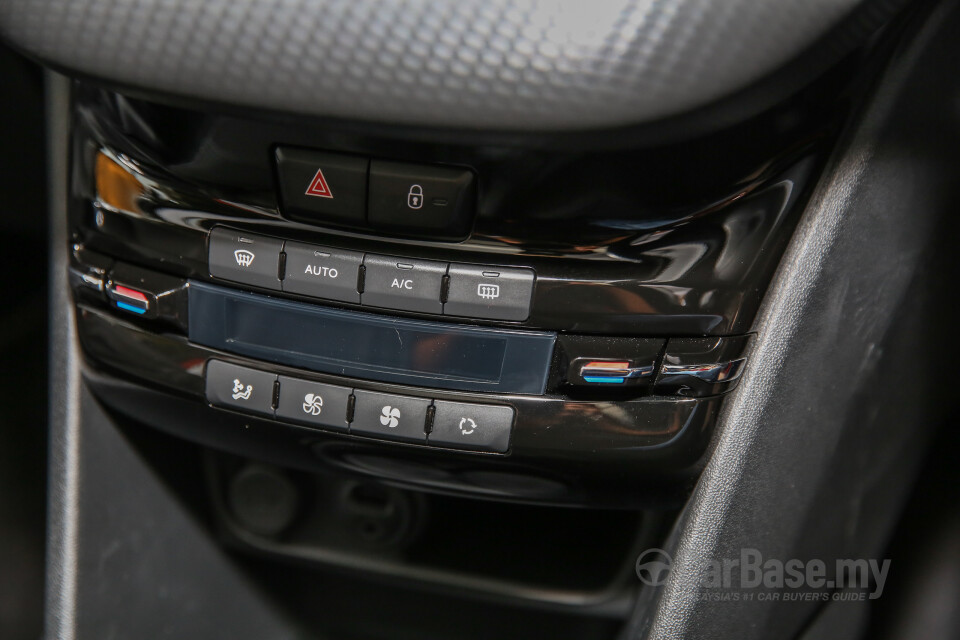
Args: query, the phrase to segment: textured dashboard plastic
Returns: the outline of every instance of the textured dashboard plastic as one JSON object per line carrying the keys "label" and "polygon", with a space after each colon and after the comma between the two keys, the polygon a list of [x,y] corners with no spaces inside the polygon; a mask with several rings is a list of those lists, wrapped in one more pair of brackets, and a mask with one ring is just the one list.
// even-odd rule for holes
{"label": "textured dashboard plastic", "polygon": [[214,101],[316,115],[395,123],[512,130],[579,129],[628,125],[690,110],[743,88],[786,63],[830,31],[859,5],[869,6],[846,36],[829,39],[838,54],[875,27],[899,3],[886,0],[608,0],[578,3],[561,0],[413,0],[406,2],[367,0],[101,0],[8,0],[0,4],[0,33],[22,49],[61,69],[149,90]]}

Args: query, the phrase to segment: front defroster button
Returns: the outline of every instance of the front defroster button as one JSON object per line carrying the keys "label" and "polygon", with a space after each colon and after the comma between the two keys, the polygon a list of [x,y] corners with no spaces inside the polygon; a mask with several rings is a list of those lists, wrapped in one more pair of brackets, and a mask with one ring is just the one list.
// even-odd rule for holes
{"label": "front defroster button", "polygon": [[230,281],[269,289],[280,290],[279,262],[283,241],[278,239],[256,235],[222,227],[216,227],[211,232],[209,240],[209,272],[214,277]]}

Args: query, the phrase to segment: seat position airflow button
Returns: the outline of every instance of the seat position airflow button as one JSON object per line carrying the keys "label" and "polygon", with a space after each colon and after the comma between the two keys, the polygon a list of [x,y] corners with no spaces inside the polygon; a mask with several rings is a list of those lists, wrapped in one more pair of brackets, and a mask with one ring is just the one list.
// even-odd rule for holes
{"label": "seat position airflow button", "polygon": [[274,384],[277,379],[276,375],[231,364],[216,360],[209,360],[206,369],[206,399],[213,405],[235,409],[247,413],[252,413],[270,416],[274,416],[273,403]]}
{"label": "seat position airflow button", "polygon": [[225,280],[279,291],[281,287],[279,276],[279,258],[283,244],[283,240],[252,234],[222,227],[216,227],[211,232],[209,240],[209,271],[211,276]]}
{"label": "seat position airflow button", "polygon": [[357,289],[359,268],[363,261],[363,253],[323,247],[288,241],[285,245],[286,260],[285,277],[282,288],[286,292],[346,302],[360,303],[360,295]]}
{"label": "seat position airflow button", "polygon": [[535,277],[534,272],[529,269],[451,264],[449,271],[449,291],[443,314],[475,318],[521,321],[528,318]]}
{"label": "seat position airflow button", "polygon": [[444,263],[383,256],[367,255],[364,261],[365,271],[365,283],[361,301],[363,305],[418,312],[439,314],[442,312],[441,293],[442,280],[448,266]]}

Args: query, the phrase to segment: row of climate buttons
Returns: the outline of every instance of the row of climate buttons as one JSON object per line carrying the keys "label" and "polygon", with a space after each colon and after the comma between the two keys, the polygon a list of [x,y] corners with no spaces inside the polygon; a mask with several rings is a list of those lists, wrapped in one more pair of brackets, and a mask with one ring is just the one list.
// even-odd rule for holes
{"label": "row of climate buttons", "polygon": [[208,262],[210,275],[223,280],[302,295],[375,307],[426,313],[499,320],[522,321],[528,317],[535,277],[531,269],[459,264],[385,256],[331,248],[252,234],[217,226],[210,233]]}
{"label": "row of climate buttons", "polygon": [[455,240],[464,238],[469,233],[475,207],[476,191],[474,175],[470,170],[458,167],[401,163],[295,148],[279,147],[275,153],[283,213],[290,218],[309,223],[374,229],[403,235]]}
{"label": "row of climate buttons", "polygon": [[512,407],[452,402],[374,392],[314,382],[265,372],[210,359],[206,368],[206,398],[212,405],[273,418],[315,428],[398,441],[472,451],[503,453],[508,450],[514,415]]}

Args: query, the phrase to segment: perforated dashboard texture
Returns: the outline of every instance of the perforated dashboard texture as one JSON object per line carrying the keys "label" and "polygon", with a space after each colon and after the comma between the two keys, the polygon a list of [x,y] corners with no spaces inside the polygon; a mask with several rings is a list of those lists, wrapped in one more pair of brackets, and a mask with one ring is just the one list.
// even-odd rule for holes
{"label": "perforated dashboard texture", "polygon": [[418,125],[510,130],[546,130],[612,127],[647,121],[690,110],[742,88],[785,63],[821,37],[859,5],[871,5],[860,14],[872,25],[896,3],[886,0],[542,0],[202,0],[3,0],[0,4],[0,33],[17,47],[59,69],[164,93],[296,113]]}

